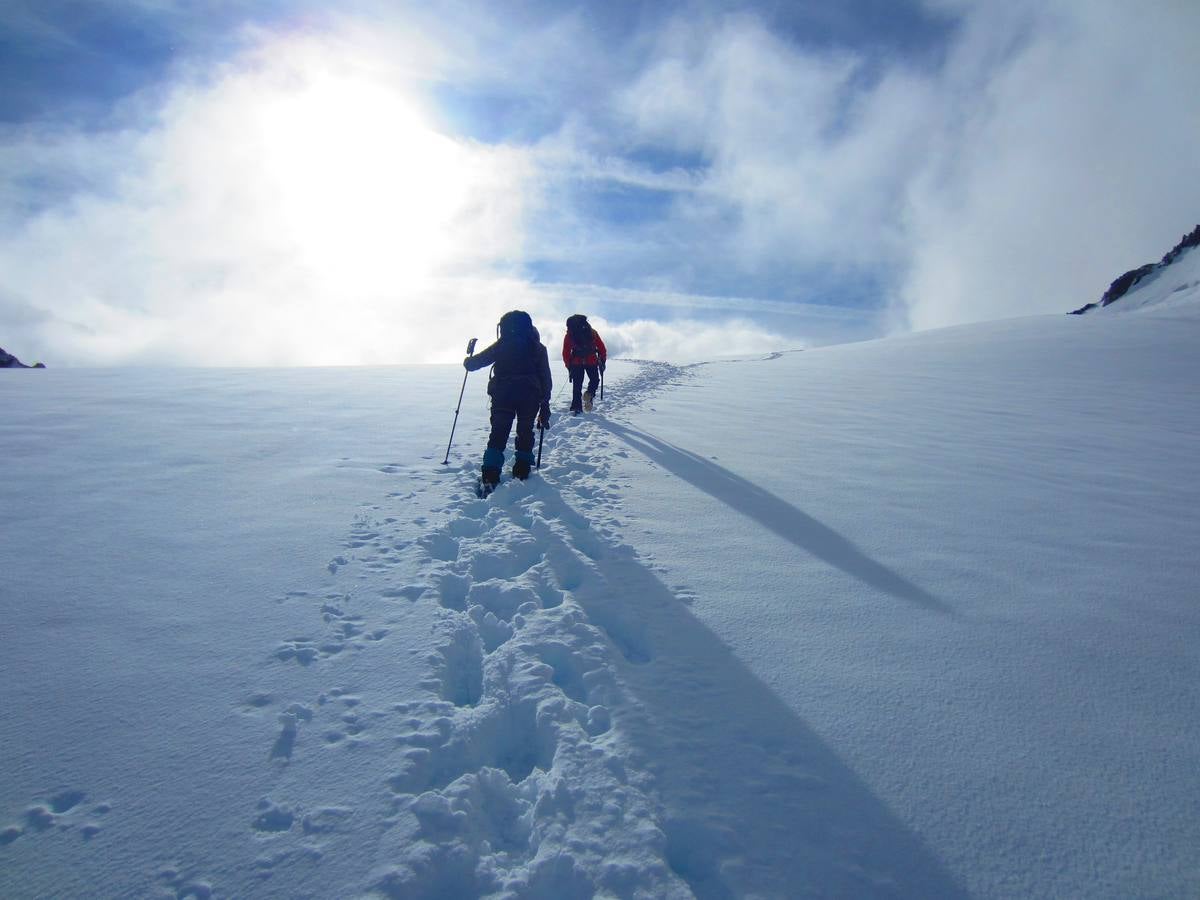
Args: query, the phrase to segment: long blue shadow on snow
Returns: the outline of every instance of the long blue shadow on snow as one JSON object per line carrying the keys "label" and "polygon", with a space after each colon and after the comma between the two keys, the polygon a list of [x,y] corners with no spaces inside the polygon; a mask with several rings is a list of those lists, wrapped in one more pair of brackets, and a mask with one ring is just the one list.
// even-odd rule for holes
{"label": "long blue shadow on snow", "polygon": [[667,470],[798,547],[876,589],[929,610],[946,614],[954,612],[943,601],[866,555],[847,538],[773,494],[698,455],[613,421],[597,418],[594,422]]}
{"label": "long blue shadow on snow", "polygon": [[968,893],[919,834],[915,833],[801,716],[766,684],[629,549],[604,540],[549,481],[534,487],[539,506],[533,514],[510,503],[512,517],[536,538],[551,571],[591,623],[609,637],[621,675],[619,693],[637,701],[609,698],[617,730],[628,747],[621,757],[651,775],[667,863],[699,900],[732,900],[739,897],[825,897],[903,900],[966,900]]}

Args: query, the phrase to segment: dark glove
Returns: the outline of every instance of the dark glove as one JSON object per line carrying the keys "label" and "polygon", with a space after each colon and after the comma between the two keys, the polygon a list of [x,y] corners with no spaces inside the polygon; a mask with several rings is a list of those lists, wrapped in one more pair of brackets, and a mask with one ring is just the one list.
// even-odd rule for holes
{"label": "dark glove", "polygon": [[544,403],[539,412],[538,419],[538,426],[543,429],[548,429],[550,426],[551,415],[549,405]]}
{"label": "dark glove", "polygon": [[470,364],[471,357],[464,358],[463,364],[465,369],[470,370]]}
{"label": "dark glove", "polygon": [[599,364],[599,370],[602,374],[605,372],[606,364],[605,360],[601,360]]}

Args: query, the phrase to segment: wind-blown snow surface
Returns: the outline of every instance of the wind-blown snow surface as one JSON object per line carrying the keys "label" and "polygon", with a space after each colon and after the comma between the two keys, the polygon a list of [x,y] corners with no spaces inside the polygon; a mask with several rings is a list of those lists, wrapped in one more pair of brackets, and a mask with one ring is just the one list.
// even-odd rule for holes
{"label": "wind-blown snow surface", "polygon": [[598,414],[553,422],[540,477],[477,501],[472,480],[484,437],[483,378],[470,379],[450,466],[441,465],[462,374],[452,367],[275,371],[23,371],[0,378],[0,597],[4,637],[0,668],[0,896],[13,897],[1080,897],[1193,897],[1200,893],[1200,612],[1196,600],[1200,538],[1200,316],[1180,305],[1124,315],[1042,317],[682,369],[661,363],[613,362]]}

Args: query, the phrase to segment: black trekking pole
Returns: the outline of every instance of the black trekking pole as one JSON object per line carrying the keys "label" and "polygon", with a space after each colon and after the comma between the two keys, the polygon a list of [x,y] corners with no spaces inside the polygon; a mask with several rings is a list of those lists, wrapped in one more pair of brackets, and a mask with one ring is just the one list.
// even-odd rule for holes
{"label": "black trekking pole", "polygon": [[600,400],[604,400],[604,370],[602,367],[600,370],[600,395],[599,393]]}
{"label": "black trekking pole", "polygon": [[545,427],[539,425],[539,437],[537,458],[535,467],[540,470],[541,459],[542,455],[542,447],[544,439]]}
{"label": "black trekking pole", "polygon": [[[469,374],[469,369],[465,374],[459,400],[456,409],[449,442],[447,447],[446,456],[442,465],[448,464],[449,455],[452,444],[454,432],[461,407],[461,403],[465,392],[466,379]],[[477,340],[476,338],[471,338],[467,346],[467,357],[472,356]]]}

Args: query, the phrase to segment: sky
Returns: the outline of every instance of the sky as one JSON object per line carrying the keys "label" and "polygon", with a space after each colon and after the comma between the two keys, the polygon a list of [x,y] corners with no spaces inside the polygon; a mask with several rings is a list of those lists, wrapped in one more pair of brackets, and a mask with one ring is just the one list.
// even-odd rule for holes
{"label": "sky", "polygon": [[504,310],[529,309],[553,348],[570,313],[588,313],[615,355],[684,361],[770,349],[791,349],[1009,316],[1064,312],[1096,299],[1120,272],[1157,259],[1200,220],[1200,111],[1190,90],[1200,76],[1200,5],[1184,0],[1131,5],[1117,0],[852,2],[512,2],[224,2],[16,0],[0,9],[0,345],[24,360],[59,365],[321,365],[450,362],[470,337],[489,338]]}

